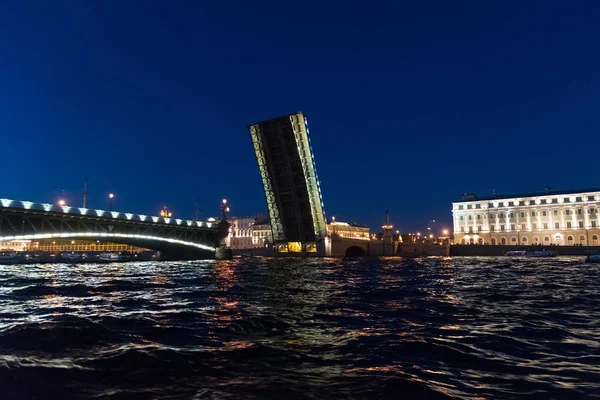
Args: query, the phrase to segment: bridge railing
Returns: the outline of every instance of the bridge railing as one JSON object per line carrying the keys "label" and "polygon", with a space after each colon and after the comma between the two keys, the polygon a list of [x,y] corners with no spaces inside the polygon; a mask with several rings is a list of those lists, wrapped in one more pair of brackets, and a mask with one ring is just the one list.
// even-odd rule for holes
{"label": "bridge railing", "polygon": [[150,222],[159,224],[174,225],[205,228],[216,228],[215,222],[209,221],[197,221],[174,218],[144,215],[140,214],[127,213],[118,211],[110,211],[98,209],[92,209],[66,206],[60,206],[47,203],[37,203],[33,202],[7,199],[0,199],[0,206],[7,208],[42,211],[49,212],[60,213],[68,215],[87,216],[109,218],[120,220]]}

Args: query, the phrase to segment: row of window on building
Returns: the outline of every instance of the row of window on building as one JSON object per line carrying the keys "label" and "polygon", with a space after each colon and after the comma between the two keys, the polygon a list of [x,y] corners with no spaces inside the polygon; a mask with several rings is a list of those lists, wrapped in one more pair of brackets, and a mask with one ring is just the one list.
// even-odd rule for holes
{"label": "row of window on building", "polygon": [[[495,219],[497,215],[498,219],[504,219],[508,215],[509,218],[515,218],[516,213],[512,212],[507,214],[501,213],[497,214],[490,214],[489,217],[491,219]],[[568,209],[564,210],[564,215],[583,215],[583,209],[579,208],[575,210]],[[540,212],[532,211],[530,213],[531,217],[542,216],[548,216],[548,210],[544,210]],[[588,214],[597,214],[598,210],[595,208],[589,208],[587,211]],[[487,219],[485,215],[478,214],[474,217],[478,220],[483,219]],[[527,217],[528,212],[521,211],[519,214],[521,218]],[[553,216],[559,216],[559,210],[553,210]],[[468,215],[467,217],[468,221],[473,219],[473,215]],[[460,215],[460,220],[464,220],[464,216]]]}
{"label": "row of window on building", "polygon": [[[484,244],[485,242],[483,238],[480,238],[476,240],[473,238],[467,239],[461,239],[461,244]],[[498,244],[505,245],[509,244],[506,238],[502,237],[499,240],[495,238],[491,238],[490,244],[494,245]],[[591,245],[600,245],[598,235],[593,235],[591,238]],[[567,236],[566,244],[571,245],[575,244],[575,239],[572,235]],[[584,235],[580,235],[578,244],[586,244],[586,238]],[[550,244],[551,240],[549,236],[545,236],[543,240],[543,244]],[[521,237],[521,244],[528,244],[528,237]],[[532,241],[535,245],[540,243],[540,238],[536,236]],[[511,237],[511,244],[517,244],[517,237]],[[562,237],[556,241],[562,242]]]}
{"label": "row of window on building", "polygon": [[[517,202],[513,201],[508,201],[506,206],[511,207],[516,205],[520,206],[535,205],[535,200],[530,200],[526,201],[522,200]],[[579,196],[575,197],[575,202],[583,202],[585,197],[588,201],[595,201],[595,198],[592,194],[587,196]],[[547,199],[541,199],[538,204],[559,204],[559,198],[551,198],[549,203]],[[571,199],[568,197],[563,198],[563,203],[571,203]],[[505,202],[498,202],[497,207],[505,207]],[[473,204],[466,205],[466,209],[473,209]],[[481,209],[481,204],[475,204],[475,209]],[[488,205],[489,209],[494,207],[494,203],[489,203]],[[461,210],[465,209],[463,205],[458,205],[458,209]]]}
{"label": "row of window on building", "polygon": [[[563,229],[573,229],[574,227],[581,228],[585,228],[584,221],[577,221],[577,225],[574,225],[571,221],[567,221]],[[549,223],[546,222],[540,225],[539,228],[546,230],[551,229]],[[597,228],[598,226],[597,221],[590,221],[588,228]],[[531,229],[534,231],[538,230],[538,224],[534,222],[531,225]],[[501,224],[499,226],[499,231],[507,231],[506,229],[507,225]],[[555,221],[553,229],[560,229],[560,223]],[[516,225],[511,223],[509,231],[516,231]],[[527,224],[521,224],[521,231],[527,231]],[[484,229],[482,225],[477,225],[477,231],[480,232]],[[496,231],[496,225],[490,225],[490,231]],[[472,226],[468,227],[469,233],[473,233],[474,231]],[[465,231],[465,227],[463,226],[459,228],[462,233],[466,232]]]}

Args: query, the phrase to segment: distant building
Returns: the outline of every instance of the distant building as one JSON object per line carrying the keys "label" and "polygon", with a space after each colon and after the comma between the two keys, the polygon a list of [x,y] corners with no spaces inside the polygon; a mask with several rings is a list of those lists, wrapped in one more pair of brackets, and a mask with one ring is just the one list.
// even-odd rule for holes
{"label": "distant building", "polygon": [[273,238],[272,234],[271,227],[269,220],[264,218],[260,220],[257,219],[253,227],[252,236],[253,234],[253,247],[264,247],[273,243]]}
{"label": "distant building", "polygon": [[255,217],[241,217],[243,218],[234,217],[227,219],[231,225],[228,239],[229,241],[228,245],[233,249],[242,249],[255,247],[253,244],[253,228],[255,221]]}
{"label": "distant building", "polygon": [[600,189],[561,191],[554,192],[548,187],[545,192],[502,196],[495,193],[493,196],[480,198],[473,194],[465,194],[461,200],[452,204],[454,235],[454,243],[461,244],[524,245],[600,245]]}
{"label": "distant building", "polygon": [[370,240],[370,228],[353,223],[350,223],[335,221],[327,224],[327,231],[328,235],[335,234],[339,235],[340,237],[357,239]]}
{"label": "distant building", "polygon": [[31,244],[30,241],[10,241],[6,242],[0,242],[0,251],[19,251],[19,252],[28,250]]}

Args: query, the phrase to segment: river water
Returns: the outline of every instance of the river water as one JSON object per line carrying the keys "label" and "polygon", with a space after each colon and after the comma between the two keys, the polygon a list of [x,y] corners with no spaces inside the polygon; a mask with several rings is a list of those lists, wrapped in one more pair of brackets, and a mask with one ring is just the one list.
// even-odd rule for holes
{"label": "river water", "polygon": [[557,398],[600,398],[600,264],[584,264],[582,257],[547,259],[478,258],[372,259],[240,259],[232,261],[156,262],[70,265],[64,264],[0,266],[0,399],[63,398],[137,399],[338,398],[462,398],[466,399]]}

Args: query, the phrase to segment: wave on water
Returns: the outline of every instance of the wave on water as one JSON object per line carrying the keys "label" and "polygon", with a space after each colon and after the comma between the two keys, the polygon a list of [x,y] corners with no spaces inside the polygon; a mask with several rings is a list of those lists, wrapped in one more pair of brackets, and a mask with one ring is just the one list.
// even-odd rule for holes
{"label": "wave on water", "polygon": [[59,398],[167,398],[230,399],[277,398],[346,399],[423,398],[492,399],[533,398],[600,398],[600,265],[585,264],[577,257],[525,260],[484,257],[397,259],[237,259],[233,261],[161,262],[112,264],[0,266],[0,399]]}

